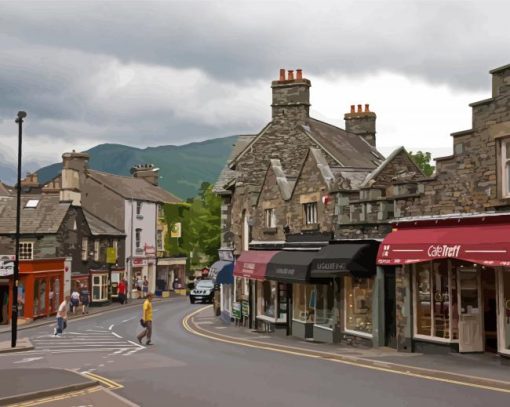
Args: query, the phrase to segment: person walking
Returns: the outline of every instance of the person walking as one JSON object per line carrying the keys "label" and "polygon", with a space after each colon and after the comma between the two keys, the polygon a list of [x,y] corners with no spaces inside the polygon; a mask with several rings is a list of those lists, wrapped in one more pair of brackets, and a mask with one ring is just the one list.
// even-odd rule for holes
{"label": "person walking", "polygon": [[89,308],[90,300],[90,294],[88,288],[83,284],[81,285],[80,296],[80,301],[82,305],[82,315],[87,314],[89,313],[88,308]]}
{"label": "person walking", "polygon": [[121,279],[119,283],[118,284],[117,290],[118,296],[118,300],[120,304],[124,304],[125,298],[126,287],[125,284],[124,279]]}
{"label": "person walking", "polygon": [[146,298],[148,293],[148,289],[149,283],[146,276],[144,276],[143,285],[143,297]]}
{"label": "person walking", "polygon": [[146,345],[152,345],[151,339],[152,331],[153,312],[152,309],[152,297],[153,297],[152,293],[148,293],[143,305],[142,316],[142,320],[144,328],[145,328],[137,337],[139,343],[142,344],[142,339],[147,336]]}
{"label": "person walking", "polygon": [[61,337],[65,328],[67,324],[67,317],[68,305],[70,301],[70,297],[68,294],[59,306],[57,312],[57,326],[54,330],[54,336]]}
{"label": "person walking", "polygon": [[80,295],[76,288],[75,288],[71,294],[71,306],[73,315],[75,314],[80,302]]}

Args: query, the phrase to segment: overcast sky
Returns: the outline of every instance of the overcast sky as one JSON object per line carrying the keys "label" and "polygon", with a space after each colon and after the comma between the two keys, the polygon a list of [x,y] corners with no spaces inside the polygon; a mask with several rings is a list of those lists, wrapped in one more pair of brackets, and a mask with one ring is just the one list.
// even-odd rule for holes
{"label": "overcast sky", "polygon": [[250,1],[93,1],[0,1],[0,165],[15,165],[17,129],[14,120],[18,110],[27,110],[24,145],[27,170],[59,160],[63,151],[87,149],[105,141],[142,147],[185,143],[229,135],[258,132],[270,119],[271,80],[277,79],[279,68],[301,69],[312,82],[311,99],[313,117],[344,127],[343,116],[351,104],[368,103],[377,114],[377,145],[384,154],[403,144],[410,150],[424,149],[437,156],[451,154],[451,133],[469,128],[471,119],[469,103],[490,97],[490,69],[510,63],[508,21],[510,2],[424,1]]}

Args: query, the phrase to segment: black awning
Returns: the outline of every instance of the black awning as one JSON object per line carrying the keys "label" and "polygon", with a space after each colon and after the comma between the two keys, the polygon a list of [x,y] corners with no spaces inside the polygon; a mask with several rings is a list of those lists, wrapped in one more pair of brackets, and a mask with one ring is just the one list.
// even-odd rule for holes
{"label": "black awning", "polygon": [[281,251],[272,257],[267,266],[266,280],[274,280],[282,282],[295,283],[304,283],[310,281],[310,266],[314,258],[317,256],[318,252],[292,251]]}
{"label": "black awning", "polygon": [[374,276],[376,272],[376,260],[379,242],[373,241],[364,241],[362,242],[344,242],[336,244],[331,244],[323,248],[320,252],[315,254],[314,259],[311,265],[311,278],[335,278],[349,273],[355,277],[361,278]]}

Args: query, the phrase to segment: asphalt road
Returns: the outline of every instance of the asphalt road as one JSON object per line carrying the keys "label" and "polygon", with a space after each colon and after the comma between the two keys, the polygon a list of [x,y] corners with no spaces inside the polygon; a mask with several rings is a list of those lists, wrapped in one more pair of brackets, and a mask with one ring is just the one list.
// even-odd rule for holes
{"label": "asphalt road", "polygon": [[[155,304],[153,341],[155,346],[141,347],[136,344],[136,334],[139,330],[140,310],[131,308],[116,311],[84,320],[70,321],[65,338],[51,338],[51,328],[43,327],[22,331],[21,336],[29,336],[36,346],[36,351],[0,356],[1,368],[36,367],[58,367],[91,372],[110,379],[124,387],[112,391],[142,406],[237,406],[290,406],[294,407],[325,406],[392,406],[408,406],[419,407],[505,405],[510,404],[510,394],[392,374],[318,359],[313,359],[226,344],[195,336],[185,331],[181,323],[183,316],[202,305],[190,305],[186,298]],[[9,335],[0,335],[0,340],[7,340]]]}

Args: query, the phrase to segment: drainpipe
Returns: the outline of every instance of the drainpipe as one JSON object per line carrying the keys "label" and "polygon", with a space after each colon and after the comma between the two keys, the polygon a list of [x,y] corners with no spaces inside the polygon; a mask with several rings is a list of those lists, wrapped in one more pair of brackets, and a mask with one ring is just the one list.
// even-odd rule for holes
{"label": "drainpipe", "polygon": [[133,244],[133,224],[134,220],[133,205],[133,198],[131,195],[131,225],[130,223],[131,228],[130,239],[129,260],[129,266],[128,283],[127,287],[128,291],[128,297],[132,299],[132,280],[133,258],[132,254]]}

